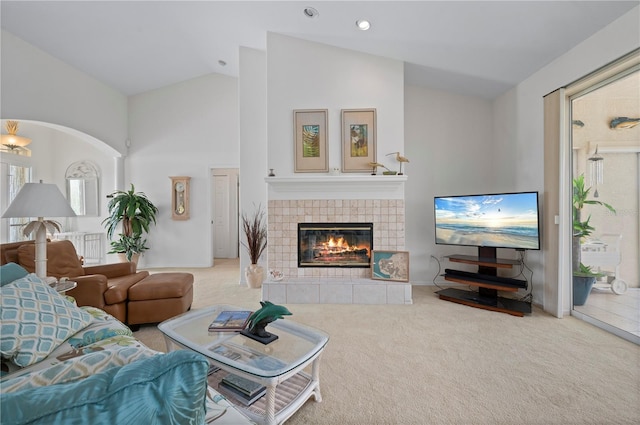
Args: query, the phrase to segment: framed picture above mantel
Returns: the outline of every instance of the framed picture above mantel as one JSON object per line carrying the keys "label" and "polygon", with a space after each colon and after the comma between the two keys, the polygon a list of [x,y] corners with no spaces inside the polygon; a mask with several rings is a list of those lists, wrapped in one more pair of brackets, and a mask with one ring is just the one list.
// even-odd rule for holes
{"label": "framed picture above mantel", "polygon": [[294,170],[296,173],[325,172],[329,171],[328,161],[327,140],[328,123],[327,122],[327,109],[305,109],[305,110],[293,110],[295,155],[295,165]]}
{"label": "framed picture above mantel", "polygon": [[370,163],[376,162],[376,109],[344,109],[341,111],[342,131],[342,172],[348,173],[371,172],[371,167]]}

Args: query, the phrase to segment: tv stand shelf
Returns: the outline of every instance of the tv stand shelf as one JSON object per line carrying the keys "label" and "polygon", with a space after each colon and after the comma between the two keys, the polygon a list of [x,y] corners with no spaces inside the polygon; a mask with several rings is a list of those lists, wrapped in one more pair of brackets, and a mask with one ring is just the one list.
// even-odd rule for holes
{"label": "tv stand shelf", "polygon": [[480,282],[476,280],[470,280],[460,276],[451,276],[445,275],[445,280],[460,283],[462,284],[471,285],[483,288],[505,291],[512,292],[517,292],[519,288],[513,286],[503,285],[499,283],[486,281],[487,282]]}
{"label": "tv stand shelf", "polygon": [[[451,288],[444,289],[436,292],[441,299],[473,307],[505,313],[520,317],[531,313],[531,304],[523,301],[498,296],[498,291],[517,292],[519,288],[515,286],[480,278],[446,274],[445,280],[472,286],[478,287],[478,292]],[[453,262],[477,265],[479,274],[493,276],[497,275],[496,268],[510,268],[521,263],[517,260],[505,259],[498,259],[495,254],[497,250],[489,248],[479,248],[479,256],[453,255],[447,257],[449,261]]]}
{"label": "tv stand shelf", "polygon": [[446,257],[449,261],[454,262],[463,263],[495,268],[512,268],[512,266],[520,264],[518,260],[506,259],[502,259],[496,258],[475,256],[461,255],[453,255]]}
{"label": "tv stand shelf", "polygon": [[448,288],[438,292],[440,299],[478,308],[505,313],[520,317],[531,313],[531,304],[522,301],[496,296],[483,296],[481,293],[453,288]]}

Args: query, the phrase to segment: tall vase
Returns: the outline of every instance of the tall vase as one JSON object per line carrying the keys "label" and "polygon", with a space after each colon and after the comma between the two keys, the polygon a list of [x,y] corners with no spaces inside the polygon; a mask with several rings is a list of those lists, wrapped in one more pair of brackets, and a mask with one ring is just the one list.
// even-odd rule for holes
{"label": "tall vase", "polygon": [[247,283],[250,288],[260,288],[264,279],[264,269],[261,265],[255,264],[251,264],[245,268],[245,276]]}

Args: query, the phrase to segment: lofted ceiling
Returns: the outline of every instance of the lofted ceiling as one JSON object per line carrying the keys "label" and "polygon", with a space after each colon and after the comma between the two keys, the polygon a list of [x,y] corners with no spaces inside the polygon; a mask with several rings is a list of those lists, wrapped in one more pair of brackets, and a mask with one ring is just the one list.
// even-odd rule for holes
{"label": "lofted ceiling", "polygon": [[[17,1],[2,0],[0,4],[1,26],[5,30],[127,95],[133,95],[210,73],[218,73],[238,77],[239,46],[266,50],[266,33],[271,32],[389,58],[405,62],[405,82],[491,99],[505,92],[639,4],[635,1],[154,1]],[[355,21],[363,18],[370,20],[373,26],[366,32],[356,29]],[[313,6],[320,14],[312,19],[306,16],[303,9]]]}

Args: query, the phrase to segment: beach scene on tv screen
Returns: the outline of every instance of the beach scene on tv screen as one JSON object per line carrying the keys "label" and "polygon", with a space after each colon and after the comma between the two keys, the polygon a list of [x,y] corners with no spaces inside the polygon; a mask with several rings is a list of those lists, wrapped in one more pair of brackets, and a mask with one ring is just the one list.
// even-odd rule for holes
{"label": "beach scene on tv screen", "polygon": [[518,194],[483,195],[446,197],[435,198],[435,219],[436,243],[443,244],[527,249],[539,249],[537,199],[537,193],[522,193]]}

